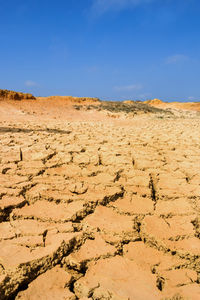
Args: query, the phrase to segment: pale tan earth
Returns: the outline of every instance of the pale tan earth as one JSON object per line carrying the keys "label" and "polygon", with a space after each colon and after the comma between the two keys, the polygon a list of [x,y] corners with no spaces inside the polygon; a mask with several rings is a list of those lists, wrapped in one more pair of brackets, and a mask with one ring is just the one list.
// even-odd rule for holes
{"label": "pale tan earth", "polygon": [[117,118],[105,111],[86,110],[78,110],[61,98],[51,99],[40,98],[35,100],[11,101],[0,100],[0,299],[35,300],[90,299],[135,300],[158,299],[172,300],[189,299],[200,300],[200,135],[200,116],[192,112],[166,117],[162,115],[141,113],[132,118],[122,112]]}

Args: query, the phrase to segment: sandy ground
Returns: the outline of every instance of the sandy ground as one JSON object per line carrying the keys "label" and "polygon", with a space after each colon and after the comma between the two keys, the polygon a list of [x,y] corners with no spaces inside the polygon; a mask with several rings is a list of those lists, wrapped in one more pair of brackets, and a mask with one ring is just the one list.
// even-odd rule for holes
{"label": "sandy ground", "polygon": [[91,111],[87,112],[77,111],[70,106],[55,102],[47,103],[43,99],[36,101],[0,102],[0,299],[35,300],[56,299],[100,299],[125,300],[164,299],[171,300],[190,299],[195,300],[200,299],[200,199],[200,119],[196,117],[190,118],[159,119],[152,115],[140,115],[132,119],[118,118],[111,118],[104,112]]}

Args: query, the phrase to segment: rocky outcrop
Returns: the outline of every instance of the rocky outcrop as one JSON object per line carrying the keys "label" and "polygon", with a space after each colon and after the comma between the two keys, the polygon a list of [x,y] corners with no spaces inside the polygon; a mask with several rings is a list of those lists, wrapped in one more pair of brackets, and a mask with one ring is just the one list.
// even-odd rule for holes
{"label": "rocky outcrop", "polygon": [[27,99],[34,100],[36,99],[32,94],[26,93],[17,92],[8,90],[4,90],[0,89],[0,100],[22,100]]}

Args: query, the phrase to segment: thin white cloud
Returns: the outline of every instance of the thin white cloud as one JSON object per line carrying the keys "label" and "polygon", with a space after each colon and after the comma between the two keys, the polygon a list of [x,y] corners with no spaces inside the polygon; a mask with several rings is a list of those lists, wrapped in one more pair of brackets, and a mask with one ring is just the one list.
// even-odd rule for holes
{"label": "thin white cloud", "polygon": [[140,84],[131,84],[133,85],[120,86],[116,86],[115,85],[114,90],[119,91],[129,91],[140,90],[144,87]]}
{"label": "thin white cloud", "polygon": [[31,80],[27,80],[26,82],[25,80],[25,85],[28,87],[32,87],[37,86],[37,83]]}
{"label": "thin white cloud", "polygon": [[93,0],[92,6],[91,9],[93,13],[101,15],[102,14],[108,11],[113,10],[118,11],[131,7],[137,6],[143,4],[149,3],[154,1],[156,0]]}
{"label": "thin white cloud", "polygon": [[175,64],[181,62],[187,61],[189,58],[188,56],[181,54],[175,54],[177,55],[173,55],[166,58],[165,63],[168,64]]}

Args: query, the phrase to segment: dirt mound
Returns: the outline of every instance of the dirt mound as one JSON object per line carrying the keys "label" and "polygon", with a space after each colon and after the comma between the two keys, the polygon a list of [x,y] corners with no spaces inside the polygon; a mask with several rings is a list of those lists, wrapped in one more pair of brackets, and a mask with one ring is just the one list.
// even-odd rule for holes
{"label": "dirt mound", "polygon": [[[142,102],[138,101],[122,101],[124,102],[116,101],[101,101],[98,106],[92,105],[88,105],[82,108],[82,109],[91,110],[106,111],[115,114],[117,113],[122,114],[120,113],[127,115],[127,116],[131,116],[139,114],[151,114],[163,113],[166,115],[172,115],[172,113],[162,109],[154,107]],[[74,105],[74,108],[80,110],[81,108],[80,106]]]}
{"label": "dirt mound", "polygon": [[[172,104],[171,102],[171,107],[174,108],[185,110],[198,111],[200,111],[200,102],[189,102],[185,103],[173,102]],[[170,105],[169,103],[168,105]]]}
{"label": "dirt mound", "polygon": [[10,100],[18,100],[29,99],[34,100],[36,99],[32,94],[19,92],[12,91],[8,90],[4,90],[0,89],[0,100],[5,100],[3,99]]}
{"label": "dirt mound", "polygon": [[48,97],[39,97],[36,99],[41,100],[47,100],[53,102],[54,102],[55,100],[56,104],[61,103],[67,104],[65,103],[81,105],[92,104],[99,104],[100,102],[101,101],[97,98],[87,97],[82,97],[64,96],[52,96]]}
{"label": "dirt mound", "polygon": [[156,99],[144,101],[144,103],[151,105],[156,105],[165,103],[161,100],[159,99],[154,98]]}
{"label": "dirt mound", "polygon": [[126,100],[122,102],[125,104],[131,104],[135,102],[132,100]]}
{"label": "dirt mound", "polygon": [[162,100],[156,99],[152,99],[154,100],[148,100],[143,102],[153,107],[158,108],[167,109],[171,109],[187,111],[200,111],[200,102],[167,102],[163,102]]}

